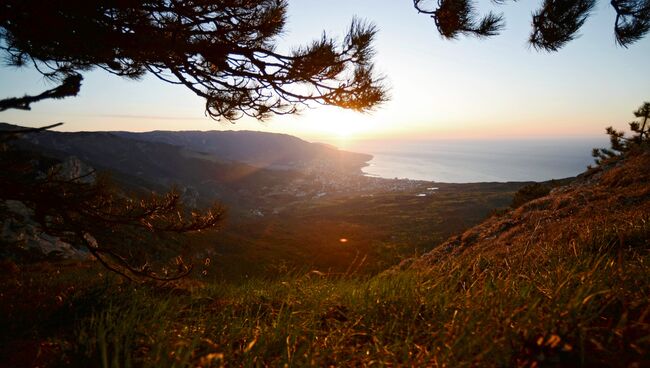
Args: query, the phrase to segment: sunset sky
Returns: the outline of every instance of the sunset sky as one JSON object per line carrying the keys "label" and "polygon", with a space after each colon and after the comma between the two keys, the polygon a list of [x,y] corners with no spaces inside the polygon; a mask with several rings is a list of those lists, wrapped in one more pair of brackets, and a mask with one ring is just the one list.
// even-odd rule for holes
{"label": "sunset sky", "polygon": [[[79,97],[35,104],[31,112],[9,111],[0,114],[0,121],[29,126],[38,126],[61,121],[66,123],[61,130],[239,130],[243,129],[287,133],[309,140],[335,142],[344,139],[387,138],[486,138],[570,136],[592,136],[602,134],[605,126],[613,124],[622,128],[633,118],[631,111],[650,98],[650,38],[646,38],[626,49],[616,46],[613,33],[614,13],[607,1],[599,1],[595,12],[582,29],[580,37],[555,54],[534,51],[525,43],[530,31],[531,13],[538,2],[519,2],[497,7],[486,1],[481,4],[505,13],[507,29],[499,36],[484,40],[464,37],[454,41],[443,40],[437,33],[433,21],[426,16],[417,14],[409,0],[290,0],[289,21],[280,43],[285,50],[319,37],[323,29],[330,35],[342,38],[354,14],[375,24],[381,29],[375,44],[378,70],[386,76],[392,99],[373,113],[361,114],[330,107],[318,107],[296,116],[274,118],[264,123],[243,119],[234,124],[214,121],[204,116],[204,101],[185,88],[166,84],[151,77],[138,81],[129,81],[98,71],[86,74],[81,93]],[[37,93],[51,86],[35,71],[2,67],[0,71],[0,98]]]}

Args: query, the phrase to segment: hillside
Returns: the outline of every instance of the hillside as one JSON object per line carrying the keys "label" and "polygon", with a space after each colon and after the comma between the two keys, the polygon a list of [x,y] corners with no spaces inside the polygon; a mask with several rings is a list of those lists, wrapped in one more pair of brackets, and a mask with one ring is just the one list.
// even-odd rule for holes
{"label": "hillside", "polygon": [[66,263],[16,266],[4,265],[0,294],[3,298],[0,327],[5,333],[0,342],[0,366],[156,366],[330,366],[344,362],[351,366],[504,366],[527,367],[606,366],[636,367],[649,366],[650,338],[650,184],[650,153],[646,151],[616,160],[583,175],[573,183],[511,211],[493,217],[448,240],[430,252],[374,277],[361,273],[359,260],[340,273],[276,268],[273,275],[230,281],[211,276],[217,271],[207,260],[193,277],[163,288],[128,284],[92,264]]}
{"label": "hillside", "polygon": [[[139,140],[108,132],[55,132],[48,131],[25,135],[25,139],[11,143],[31,152],[37,157],[45,155],[61,161],[80,160],[101,173],[107,173],[123,190],[125,194],[146,195],[152,190],[160,193],[176,186],[188,207],[200,207],[218,201],[226,206],[229,214],[219,232],[199,235],[191,238],[172,236],[157,245],[155,251],[162,259],[161,248],[167,248],[166,256],[173,258],[172,249],[189,258],[211,257],[219,275],[231,279],[252,275],[261,276],[273,273],[276,268],[309,268],[342,273],[356,260],[365,259],[360,271],[377,273],[407,257],[430,250],[447,237],[481,221],[492,211],[508,206],[513,194],[525,183],[497,183],[449,184],[362,176],[356,171],[274,170],[217,158],[214,154],[195,151],[187,147],[161,142]],[[248,132],[242,132],[245,136],[252,135],[261,140],[268,138],[270,142],[256,145],[272,147],[277,140],[295,142],[297,146],[320,147],[289,136]],[[18,231],[10,239],[25,239]],[[204,132],[206,138],[219,135],[214,132]],[[164,132],[163,137],[176,137],[172,132]],[[150,249],[147,244],[140,244],[139,249]],[[326,148],[326,152],[339,152],[332,148]],[[4,125],[0,128],[10,129],[15,126]]]}
{"label": "hillside", "polygon": [[[47,131],[27,135],[25,139],[16,142],[22,148],[62,160],[74,156],[101,172],[109,172],[112,178],[125,188],[146,192],[151,190],[166,191],[175,186],[183,193],[187,193],[187,200],[193,205],[204,206],[216,200],[223,202],[235,210],[246,210],[256,204],[256,199],[247,193],[258,193],[262,187],[286,186],[299,175],[294,171],[288,170],[278,171],[258,168],[242,162],[223,160],[211,154],[193,151],[187,148],[162,142],[143,141],[126,138],[109,132],[63,132]],[[16,129],[16,126],[0,123],[0,129]]]}
{"label": "hillside", "polygon": [[490,365],[537,366],[606,366],[639,367],[649,365],[650,339],[650,157],[648,147],[585,172],[574,182],[505,214],[493,217],[448,240],[422,257],[410,259],[385,274],[387,280],[414,273],[423,286],[429,284],[445,299],[445,316],[436,317],[446,331],[446,346],[450,348],[448,359],[452,364],[486,362]]}
{"label": "hillside", "polygon": [[562,244],[573,249],[577,244],[605,242],[607,246],[623,249],[647,250],[649,225],[647,221],[650,211],[650,152],[644,151],[587,171],[570,184],[555,189],[547,196],[533,200],[506,214],[493,217],[459,235],[452,237],[432,252],[420,258],[406,261],[402,266],[412,263],[418,266],[435,263],[437,259],[451,255],[478,254],[485,258],[496,259],[518,254],[523,257],[537,253],[549,244]]}
{"label": "hillside", "polygon": [[258,167],[273,169],[306,169],[335,170],[349,172],[357,172],[373,157],[366,154],[342,151],[331,146],[307,142],[291,135],[249,131],[154,131],[145,133],[123,132],[112,132],[118,136],[141,141],[165,143],[195,151],[209,154],[221,160],[242,162]]}
{"label": "hillside", "polygon": [[[74,156],[101,172],[109,172],[112,178],[125,188],[141,192],[152,190],[160,192],[175,187],[183,193],[187,202],[193,206],[205,206],[217,201],[227,204],[232,211],[245,213],[261,206],[273,208],[278,205],[275,200],[265,201],[260,199],[269,193],[283,192],[289,189],[297,193],[322,192],[326,185],[322,182],[332,182],[332,178],[361,177],[361,169],[373,157],[365,154],[342,151],[326,145],[307,142],[291,135],[244,131],[193,131],[177,132],[159,131],[144,133],[118,132],[67,132],[45,131],[37,134],[29,134],[18,143],[22,148],[34,151],[62,160]],[[0,130],[13,130],[21,127],[0,122]],[[305,186],[301,182],[313,183]]]}

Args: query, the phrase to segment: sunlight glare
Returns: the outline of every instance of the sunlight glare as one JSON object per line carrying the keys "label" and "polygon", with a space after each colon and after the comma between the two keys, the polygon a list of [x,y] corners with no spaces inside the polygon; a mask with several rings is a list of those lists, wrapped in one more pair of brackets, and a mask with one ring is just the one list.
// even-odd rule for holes
{"label": "sunlight glare", "polygon": [[358,138],[367,133],[372,133],[377,127],[376,119],[368,115],[335,107],[325,106],[320,106],[316,109],[307,111],[301,116],[301,123],[313,128],[319,130],[321,134],[342,140],[346,140]]}

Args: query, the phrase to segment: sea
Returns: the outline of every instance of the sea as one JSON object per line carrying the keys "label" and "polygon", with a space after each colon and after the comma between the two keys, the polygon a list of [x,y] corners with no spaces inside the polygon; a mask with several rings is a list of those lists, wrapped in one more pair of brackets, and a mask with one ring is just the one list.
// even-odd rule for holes
{"label": "sea", "polygon": [[346,145],[345,150],[370,154],[374,157],[363,170],[365,175],[389,178],[403,178],[450,183],[527,181],[542,181],[576,176],[586,170],[587,166],[595,162],[591,154],[593,148],[609,147],[607,137],[585,138],[512,139],[494,140],[368,140],[352,142]]}

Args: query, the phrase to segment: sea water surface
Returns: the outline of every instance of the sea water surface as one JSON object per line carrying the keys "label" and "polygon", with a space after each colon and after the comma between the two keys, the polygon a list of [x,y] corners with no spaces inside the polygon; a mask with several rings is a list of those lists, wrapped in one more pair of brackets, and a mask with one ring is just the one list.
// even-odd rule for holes
{"label": "sea water surface", "polygon": [[593,148],[608,147],[607,137],[585,138],[514,139],[500,140],[372,140],[351,142],[345,146],[345,150],[373,154],[373,158],[363,170],[366,175],[390,178],[404,178],[454,183],[524,181],[542,181],[575,176],[585,171],[588,165],[594,162],[591,152]]}

